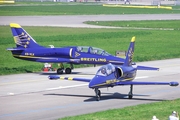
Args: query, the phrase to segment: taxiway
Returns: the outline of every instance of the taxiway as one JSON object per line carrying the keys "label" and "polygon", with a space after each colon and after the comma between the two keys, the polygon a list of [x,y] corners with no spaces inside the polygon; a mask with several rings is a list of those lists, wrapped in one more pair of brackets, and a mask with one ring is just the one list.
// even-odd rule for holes
{"label": "taxiway", "polygon": [[[63,117],[95,112],[103,110],[111,109],[116,108],[122,108],[128,106],[136,105],[140,104],[180,98],[179,89],[180,91],[180,86],[175,87],[165,86],[145,86],[147,85],[141,86],[134,86],[134,95],[133,99],[128,99],[127,96],[130,86],[122,86],[111,88],[105,89],[101,89],[102,93],[102,97],[100,101],[96,101],[95,96],[94,90],[88,88],[88,84],[86,83],[74,81],[52,80],[47,79],[49,74],[56,74],[54,73],[43,73],[38,73],[21,74],[0,76],[0,115],[0,120],[9,120],[13,119],[22,120],[26,119],[47,120],[52,120]],[[180,62],[179,64],[180,59],[170,59],[168,60],[163,60],[146,62],[136,63],[139,65],[155,66],[160,68],[160,71],[138,71],[137,78],[134,80],[145,81],[175,81],[180,82]],[[89,78],[93,77],[99,67],[90,67],[86,68],[79,68],[73,70],[73,74],[69,75],[61,75],[64,76]]]}

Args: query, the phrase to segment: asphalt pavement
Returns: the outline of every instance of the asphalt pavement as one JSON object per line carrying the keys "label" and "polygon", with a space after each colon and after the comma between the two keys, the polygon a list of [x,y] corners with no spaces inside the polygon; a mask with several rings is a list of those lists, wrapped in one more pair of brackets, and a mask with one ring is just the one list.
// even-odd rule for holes
{"label": "asphalt pavement", "polygon": [[[57,73],[44,73],[40,72],[38,73],[19,74],[0,76],[0,120],[10,120],[14,119],[19,120],[29,119],[40,120],[52,120],[63,117],[95,112],[108,109],[119,108],[146,103],[156,102],[166,100],[170,100],[180,98],[179,92],[180,88],[179,86],[175,87],[165,86],[134,86],[134,96],[131,100],[126,97],[128,93],[130,88],[129,86],[122,86],[111,88],[105,89],[101,89],[102,95],[101,101],[95,101],[95,94],[93,90],[88,88],[88,83],[85,83],[73,81],[64,81],[56,80],[52,81],[48,80],[48,75]],[[68,27],[87,27],[102,28],[102,27],[91,25],[87,25],[82,22],[87,21],[94,21],[125,20],[159,20],[180,19],[180,14],[161,14],[148,15],[142,14],[144,15],[89,15],[67,16],[0,16],[0,25],[8,25],[11,23],[17,23],[23,26],[45,26]],[[144,65],[158,67],[160,68],[160,71],[138,71],[137,78],[134,80],[145,81],[175,81],[180,82],[180,67],[179,58],[175,59],[164,60],[144,62],[138,63],[140,65]],[[69,75],[61,75],[63,76],[92,78],[97,71],[98,67],[91,67],[87,68],[81,68],[73,70],[73,74]]]}

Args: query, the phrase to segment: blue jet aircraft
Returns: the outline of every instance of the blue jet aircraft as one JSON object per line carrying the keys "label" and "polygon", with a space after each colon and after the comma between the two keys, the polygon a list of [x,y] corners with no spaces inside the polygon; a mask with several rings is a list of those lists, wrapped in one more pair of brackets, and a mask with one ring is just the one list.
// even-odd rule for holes
{"label": "blue jet aircraft", "polygon": [[96,98],[98,102],[100,100],[101,92],[99,89],[99,88],[103,88],[110,87],[126,85],[130,85],[130,91],[128,95],[129,99],[132,99],[133,95],[133,85],[164,85],[177,86],[180,84],[177,82],[148,82],[134,81],[132,80],[136,77],[136,73],[139,68],[141,69],[139,70],[156,70],[149,67],[139,67],[135,65],[132,64],[132,60],[134,52],[135,37],[133,37],[130,44],[128,51],[126,55],[125,61],[123,65],[114,65],[110,63],[101,67],[97,72],[95,76],[91,79],[83,78],[77,78],[61,77],[54,75],[50,75],[49,78],[50,80],[57,79],[70,80],[86,82],[89,82],[89,88],[91,88],[95,90]]}
{"label": "blue jet aircraft", "polygon": [[73,64],[92,64],[96,65],[97,64],[102,64],[100,65],[111,63],[119,65],[122,65],[125,59],[117,57],[110,54],[104,50],[98,48],[85,46],[71,46],[59,48],[57,48],[52,45],[50,45],[51,47],[49,48],[42,46],[39,45],[20,25],[15,23],[11,23],[10,25],[12,33],[16,47],[14,48],[8,48],[7,50],[11,51],[13,56],[14,57],[19,59],[37,62],[50,63],[61,63],[61,67],[57,69],[57,74],[62,74],[64,69],[64,67],[62,63],[69,63],[70,67],[65,69],[65,74],[70,74],[73,68]]}

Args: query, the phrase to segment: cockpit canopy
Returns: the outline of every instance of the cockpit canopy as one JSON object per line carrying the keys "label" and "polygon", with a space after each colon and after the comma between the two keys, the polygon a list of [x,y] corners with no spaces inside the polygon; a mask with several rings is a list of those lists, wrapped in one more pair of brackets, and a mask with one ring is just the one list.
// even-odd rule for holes
{"label": "cockpit canopy", "polygon": [[103,76],[107,76],[113,73],[114,71],[115,73],[115,69],[114,65],[113,65],[110,63],[107,65],[102,66],[97,72],[96,75]]}
{"label": "cockpit canopy", "polygon": [[92,47],[86,46],[78,46],[77,49],[78,52],[83,52],[88,53],[101,55],[105,56],[109,56],[110,54],[104,50],[103,50],[99,48]]}

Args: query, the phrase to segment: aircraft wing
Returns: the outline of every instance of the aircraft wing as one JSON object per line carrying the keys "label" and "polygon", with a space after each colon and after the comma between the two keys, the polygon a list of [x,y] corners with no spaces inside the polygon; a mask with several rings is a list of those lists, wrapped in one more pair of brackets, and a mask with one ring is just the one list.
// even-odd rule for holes
{"label": "aircraft wing", "polygon": [[117,82],[116,85],[168,85],[173,86],[177,86],[180,84],[177,82],[148,82],[134,81],[125,81],[121,82]]}
{"label": "aircraft wing", "polygon": [[51,75],[47,77],[51,80],[58,80],[56,79],[64,80],[77,81],[86,82],[90,82],[91,80],[92,79],[82,78],[78,78],[66,77],[62,77],[55,75]]}
{"label": "aircraft wing", "polygon": [[137,69],[138,70],[159,70],[159,68],[153,67],[143,66],[139,66],[138,64]]}

